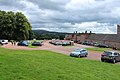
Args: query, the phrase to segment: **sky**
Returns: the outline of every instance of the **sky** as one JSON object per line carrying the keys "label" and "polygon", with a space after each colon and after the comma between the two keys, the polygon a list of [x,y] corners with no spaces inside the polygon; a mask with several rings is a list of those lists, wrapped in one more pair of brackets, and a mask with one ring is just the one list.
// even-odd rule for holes
{"label": "sky", "polygon": [[0,0],[0,10],[8,11],[21,12],[27,17],[32,26],[32,29],[35,30],[39,29],[51,31],[62,32],[68,32],[70,33],[76,31],[80,32],[84,32],[87,30],[88,32],[91,31],[95,33],[110,34],[116,34],[117,32],[117,24],[119,24],[120,22],[120,0]]}

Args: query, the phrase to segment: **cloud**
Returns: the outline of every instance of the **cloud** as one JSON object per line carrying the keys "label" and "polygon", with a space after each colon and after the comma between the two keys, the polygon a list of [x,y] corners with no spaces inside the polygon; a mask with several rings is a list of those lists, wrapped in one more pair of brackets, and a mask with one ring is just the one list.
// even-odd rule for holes
{"label": "cloud", "polygon": [[32,24],[32,29],[42,29],[54,31],[71,32],[73,32],[77,30],[78,32],[82,32],[86,30],[95,32],[96,33],[116,33],[116,25],[120,23],[120,13],[119,15],[120,9],[120,4],[119,6],[120,0],[41,0],[6,0],[0,0],[0,9],[2,10],[11,11],[15,11],[15,12],[19,11],[24,13]]}

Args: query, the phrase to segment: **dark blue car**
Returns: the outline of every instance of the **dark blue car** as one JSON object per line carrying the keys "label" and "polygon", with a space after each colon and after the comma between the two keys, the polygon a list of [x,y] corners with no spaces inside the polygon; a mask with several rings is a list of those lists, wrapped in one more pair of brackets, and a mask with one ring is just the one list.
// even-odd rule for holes
{"label": "dark blue car", "polygon": [[28,41],[20,41],[18,44],[18,46],[28,46]]}
{"label": "dark blue car", "polygon": [[34,42],[33,41],[32,46],[41,46],[43,45],[39,42]]}

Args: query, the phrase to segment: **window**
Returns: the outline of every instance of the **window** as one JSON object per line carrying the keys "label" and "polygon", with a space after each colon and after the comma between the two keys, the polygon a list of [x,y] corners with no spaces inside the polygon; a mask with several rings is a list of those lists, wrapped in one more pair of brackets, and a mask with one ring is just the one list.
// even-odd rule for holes
{"label": "window", "polygon": [[119,53],[114,53],[114,55],[119,55]]}
{"label": "window", "polygon": [[85,52],[87,50],[82,50],[82,52]]}
{"label": "window", "polygon": [[112,55],[112,52],[104,51],[104,53],[102,54],[107,55]]}

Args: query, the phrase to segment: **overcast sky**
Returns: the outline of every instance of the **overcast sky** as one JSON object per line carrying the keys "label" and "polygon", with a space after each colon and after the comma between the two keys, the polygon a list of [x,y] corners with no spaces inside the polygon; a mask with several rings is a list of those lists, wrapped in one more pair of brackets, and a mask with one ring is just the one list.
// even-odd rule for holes
{"label": "overcast sky", "polygon": [[75,32],[73,31],[83,32],[86,30],[91,31],[97,33],[105,33],[109,34],[116,33],[117,24],[119,24],[120,22],[120,0],[0,0],[0,10],[11,11],[18,12],[22,12],[26,15],[32,26],[32,29],[42,29],[51,31],[68,32]]}

